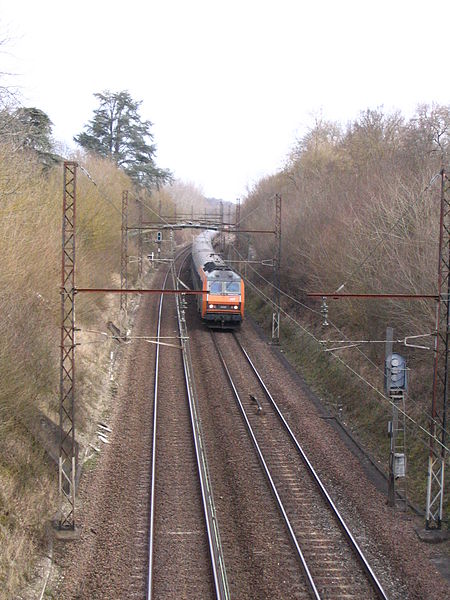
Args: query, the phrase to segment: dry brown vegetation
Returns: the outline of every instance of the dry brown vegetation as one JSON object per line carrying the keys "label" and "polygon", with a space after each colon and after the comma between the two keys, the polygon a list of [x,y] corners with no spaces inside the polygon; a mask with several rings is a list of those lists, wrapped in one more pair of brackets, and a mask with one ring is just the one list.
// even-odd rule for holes
{"label": "dry brown vegetation", "polygon": [[[284,170],[259,182],[245,200],[242,210],[245,225],[255,229],[272,228],[274,216],[274,193],[283,195],[281,288],[296,300],[282,297],[282,306],[319,339],[384,339],[387,325],[394,327],[395,338],[430,333],[434,330],[434,303],[429,301],[330,301],[330,319],[339,329],[321,327],[320,304],[306,298],[306,291],[334,291],[344,283],[346,292],[436,293],[440,179],[430,182],[449,161],[450,106],[421,106],[409,121],[398,113],[386,114],[381,110],[368,110],[346,128],[321,120],[294,146]],[[311,382],[333,403],[343,405],[344,416],[383,462],[387,462],[387,443],[386,430],[390,409],[386,402],[365,383],[351,374],[345,366],[324,353],[311,337],[290,326],[285,318],[285,341]],[[407,412],[427,429],[431,403],[432,351],[410,350],[397,343],[395,350],[406,356],[411,370]],[[383,389],[384,344],[373,344],[339,352],[338,356],[379,389]],[[414,424],[408,428],[409,443],[410,491],[413,498],[423,507],[427,457],[427,439]],[[251,247],[257,257],[270,258],[274,250],[266,236],[252,236]],[[250,269],[252,280],[270,295],[270,286]],[[271,269],[258,266],[258,272],[271,281]],[[425,338],[416,343],[432,346],[432,338]],[[254,300],[261,313],[261,302]]]}
{"label": "dry brown vegetation", "polygon": [[[14,598],[32,572],[34,560],[45,540],[44,531],[46,524],[56,511],[56,467],[46,455],[35,433],[39,414],[43,413],[57,422],[59,367],[60,287],[62,190],[62,165],[45,169],[36,152],[22,149],[9,143],[6,121],[2,118],[3,129],[0,133],[0,377],[0,530],[0,598]],[[95,180],[96,186],[79,169],[77,191],[77,282],[79,286],[116,286],[120,263],[121,196],[124,189],[133,190],[130,179],[111,162],[91,156],[75,156]],[[106,377],[108,348],[104,345],[79,347],[77,402],[79,432],[89,427],[88,409],[96,402],[95,397]],[[77,301],[77,326],[105,331],[107,320],[117,320],[118,298],[80,297]],[[130,222],[136,219],[137,211],[134,202],[130,200]],[[153,200],[144,192],[140,195],[147,205],[153,205]],[[130,268],[132,283],[136,273],[135,266]]]}

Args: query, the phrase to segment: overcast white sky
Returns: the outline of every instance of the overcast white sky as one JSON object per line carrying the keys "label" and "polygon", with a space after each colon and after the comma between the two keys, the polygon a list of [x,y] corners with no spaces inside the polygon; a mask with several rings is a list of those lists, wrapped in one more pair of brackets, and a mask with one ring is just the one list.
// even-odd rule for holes
{"label": "overcast white sky", "polygon": [[448,0],[339,0],[145,0],[76,0],[0,0],[0,38],[10,37],[0,56],[0,70],[16,73],[13,82],[20,87],[24,104],[43,109],[53,121],[55,138],[68,144],[89,120],[96,105],[92,93],[108,89],[112,91],[128,90],[134,99],[143,101],[140,116],[153,122],[158,165],[172,169],[177,177],[197,183],[206,195],[233,201],[262,176],[278,170],[297,137],[301,136],[313,122],[313,115],[321,112],[325,118],[346,123],[367,108],[399,109],[409,117],[419,102],[450,104],[448,65],[448,26],[450,11]]}

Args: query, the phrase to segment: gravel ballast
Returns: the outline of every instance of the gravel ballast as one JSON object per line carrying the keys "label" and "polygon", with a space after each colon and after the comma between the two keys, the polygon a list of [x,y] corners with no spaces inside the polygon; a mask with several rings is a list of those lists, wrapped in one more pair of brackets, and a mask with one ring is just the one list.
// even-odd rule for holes
{"label": "gravel ballast", "polygon": [[[56,542],[55,555],[62,576],[56,597],[67,600],[144,598],[146,583],[146,554],[148,546],[148,492],[150,483],[152,414],[155,345],[137,339],[126,349],[119,380],[119,391],[107,423],[112,431],[108,444],[103,447],[96,468],[84,474],[80,485],[79,522],[81,537],[77,542]],[[261,476],[261,470],[219,363],[209,334],[196,313],[194,300],[190,299],[187,314],[199,406],[228,577],[232,597],[244,600],[307,598],[300,582],[302,576],[280,519],[273,510],[273,501]],[[382,582],[390,598],[401,600],[442,600],[450,595],[449,586],[432,564],[434,548],[418,539],[414,528],[417,524],[415,517],[399,514],[386,506],[386,499],[371,482],[358,460],[318,409],[302,379],[286,366],[277,349],[271,347],[247,318],[241,329],[241,339],[305,450]],[[190,486],[196,475],[191,462],[189,444],[174,442],[162,464],[160,494],[170,493],[167,503],[168,515],[157,517],[157,531],[171,538],[172,548],[157,555],[155,575],[161,598],[212,598],[212,582],[199,573],[197,589],[184,584],[193,570],[188,559],[178,574],[164,567],[182,554],[204,566],[206,557],[204,535],[198,524],[198,488]],[[162,388],[163,397],[181,399],[183,389],[178,350],[166,348],[163,352],[167,361]],[[133,331],[136,336],[155,335],[158,297],[143,296]],[[185,416],[174,400],[174,412],[166,411],[167,426],[182,440]],[[188,503],[192,508],[184,525],[172,519]],[[164,335],[175,335],[176,325],[169,309]],[[179,542],[168,532],[182,533]],[[170,480],[174,485],[175,492],[169,492]]]}

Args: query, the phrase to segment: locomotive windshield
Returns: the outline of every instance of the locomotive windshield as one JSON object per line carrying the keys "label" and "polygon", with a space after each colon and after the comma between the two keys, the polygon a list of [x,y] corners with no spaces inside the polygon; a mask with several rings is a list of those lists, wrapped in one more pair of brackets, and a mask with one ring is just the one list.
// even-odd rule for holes
{"label": "locomotive windshield", "polygon": [[209,291],[211,294],[230,295],[235,295],[240,293],[240,281],[214,281],[209,283]]}
{"label": "locomotive windshield", "polygon": [[238,281],[234,281],[232,282],[226,282],[225,285],[226,290],[225,288],[226,293],[231,294],[239,294],[240,292],[240,282]]}
{"label": "locomotive windshield", "polygon": [[221,294],[222,292],[222,282],[218,281],[213,281],[215,282],[211,282],[209,288],[210,293],[215,294]]}

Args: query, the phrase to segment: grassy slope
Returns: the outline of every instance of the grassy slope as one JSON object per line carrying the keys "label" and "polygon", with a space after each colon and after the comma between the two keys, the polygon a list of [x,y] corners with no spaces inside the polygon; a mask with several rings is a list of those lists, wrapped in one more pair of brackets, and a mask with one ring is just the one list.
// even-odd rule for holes
{"label": "grassy slope", "polygon": [[[450,145],[450,107],[421,107],[408,122],[399,114],[386,115],[379,111],[367,111],[345,128],[321,120],[295,146],[284,169],[275,175],[262,179],[247,196],[240,212],[247,229],[271,229],[274,222],[274,193],[282,195],[282,241],[281,288],[296,300],[282,297],[282,306],[320,339],[385,339],[386,326],[393,326],[396,340],[406,336],[433,333],[435,317],[433,301],[329,301],[329,318],[340,330],[321,328],[320,302],[313,302],[306,297],[306,291],[336,290],[344,281],[347,292],[375,292],[434,293],[436,288],[437,246],[439,223],[439,178],[430,182],[441,167],[441,156],[447,164]],[[334,406],[342,405],[344,418],[376,456],[386,464],[388,451],[387,422],[392,416],[386,401],[308,338],[284,322],[283,336],[287,351],[316,391]],[[407,412],[419,424],[428,430],[431,403],[433,352],[395,344],[394,350],[406,356],[409,369]],[[428,449],[428,440],[417,425],[409,425],[407,435],[409,493],[417,504],[424,507]],[[361,347],[366,357],[356,349],[341,351],[338,355],[372,385],[383,391],[384,344],[371,344]],[[274,254],[274,241],[265,236],[254,235],[251,240],[241,239],[239,250],[245,256],[249,249],[251,259],[268,259]],[[249,264],[248,273],[253,282],[271,296],[270,288],[261,276],[272,280],[271,269],[259,264],[257,275]],[[257,318],[264,319],[265,309],[255,300]],[[418,342],[432,347],[433,337],[425,337]]]}
{"label": "grassy slope", "polygon": [[[9,148],[0,147],[0,255],[3,261],[0,273],[0,377],[2,384],[0,391],[0,598],[14,598],[32,574],[34,565],[45,543],[45,526],[57,509],[57,468],[30,432],[42,412],[58,423],[59,344],[62,183],[62,166],[57,167],[45,174],[33,155],[14,152]],[[79,172],[77,191],[77,285],[116,286],[120,262],[121,195],[123,189],[131,189],[131,181],[111,163],[93,158],[83,158],[82,162],[96,182],[97,187]],[[77,427],[81,437],[92,425],[90,414],[98,407],[108,378],[109,343],[79,345],[77,349]],[[107,320],[118,321],[118,298],[90,297],[77,298],[77,327],[105,331]],[[98,336],[80,332],[79,341],[98,341]],[[130,222],[136,221],[136,209],[130,201]],[[135,266],[130,266],[131,282],[135,276]],[[131,244],[130,254],[136,253]],[[111,201],[119,210],[112,208]]]}

